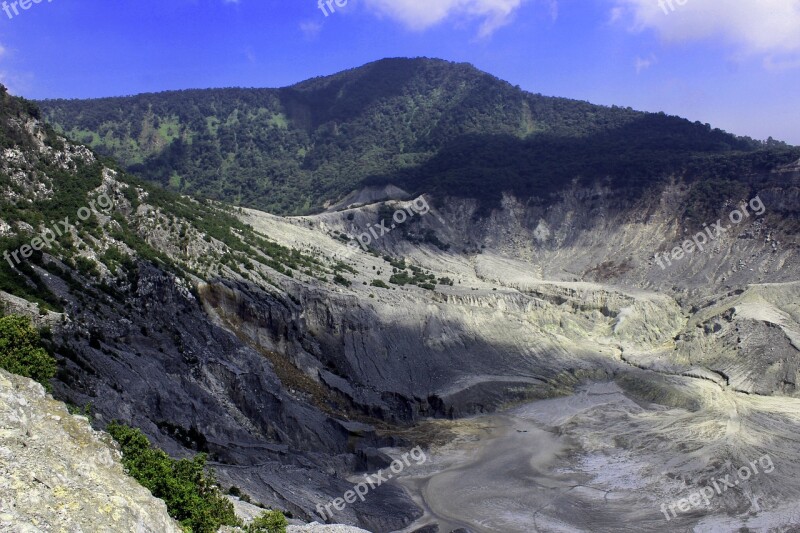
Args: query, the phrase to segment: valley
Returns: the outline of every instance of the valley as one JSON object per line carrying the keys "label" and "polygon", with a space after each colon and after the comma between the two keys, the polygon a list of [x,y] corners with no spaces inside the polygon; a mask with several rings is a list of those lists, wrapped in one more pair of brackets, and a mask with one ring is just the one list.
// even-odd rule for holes
{"label": "valley", "polygon": [[[158,138],[153,115],[143,119],[140,135],[125,132],[123,145],[149,138],[122,154],[118,129],[95,111],[123,101],[101,102],[88,118],[86,102],[43,102],[43,110],[3,93],[0,236],[5,250],[16,250],[48,225],[104,197],[111,204],[18,264],[0,263],[3,312],[31,316],[58,362],[53,397],[75,406],[88,406],[98,430],[117,420],[140,429],[155,445],[178,458],[204,452],[222,487],[305,523],[322,520],[317,507],[342,497],[367,474],[388,468],[393,458],[420,445],[430,459],[333,513],[330,522],[357,526],[372,532],[529,531],[629,531],[775,529],[796,523],[798,378],[800,370],[800,218],[800,151],[782,144],[766,145],[678,119],[524,94],[464,67],[421,61],[393,71],[403,83],[374,100],[378,115],[419,94],[447,94],[459,104],[438,102],[427,110],[442,119],[435,147],[411,127],[394,126],[417,151],[366,160],[369,135],[337,145],[335,128],[369,124],[343,101],[323,112],[297,95],[357,89],[394,65],[392,61],[306,83],[277,95],[234,91],[237,99],[269,97],[274,113],[252,112],[247,127],[226,123],[243,137],[269,131],[276,146],[297,148],[269,160],[303,185],[276,200],[268,191],[287,191],[274,168],[252,183],[238,179],[258,171],[262,142],[238,145],[225,136],[196,135],[197,121],[169,123],[186,138]],[[661,509],[766,454],[774,461],[774,471],[667,521]],[[213,163],[202,169],[199,189],[165,190],[155,184],[201,160],[190,154],[207,142],[246,164],[232,181],[220,178]],[[663,269],[657,260],[757,196],[764,209]],[[510,111],[493,115],[493,131],[478,139],[463,126],[486,110],[486,94],[527,108],[525,125]],[[178,94],[142,97],[161,101],[161,120],[186,106]],[[340,151],[360,154],[367,169],[352,173]],[[596,121],[574,123],[573,118],[592,108]],[[527,134],[540,123],[551,124],[547,134]],[[95,136],[81,129],[100,124],[106,135]],[[678,130],[674,144],[655,143]],[[406,111],[389,115],[402,123]]]}
{"label": "valley", "polygon": [[[717,385],[684,378],[667,380],[668,386],[702,400],[702,407],[693,410],[650,403],[629,395],[613,383],[595,383],[582,387],[569,397],[536,402],[501,414],[473,418],[447,430],[458,437],[434,453],[425,470],[401,480],[427,512],[419,524],[430,522],[482,532],[567,531],[662,531],[666,530],[731,531],[738,529],[777,530],[798,520],[796,505],[796,448],[793,428],[796,424],[797,401],[756,398],[720,389]],[[676,510],[676,503],[709,486],[708,497],[693,505]],[[741,467],[752,469],[740,479],[737,473]],[[645,374],[635,379],[649,380]]]}

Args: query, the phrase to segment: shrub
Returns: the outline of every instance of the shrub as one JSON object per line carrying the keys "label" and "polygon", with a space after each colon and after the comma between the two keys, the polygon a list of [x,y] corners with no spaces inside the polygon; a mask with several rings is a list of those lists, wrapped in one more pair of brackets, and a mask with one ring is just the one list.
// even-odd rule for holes
{"label": "shrub", "polygon": [[266,511],[254,519],[255,520],[244,529],[248,533],[285,533],[288,523],[286,518],[281,511]]}
{"label": "shrub", "polygon": [[214,476],[205,472],[206,456],[200,453],[192,459],[174,460],[161,450],[153,448],[146,436],[138,429],[128,427],[117,423],[112,423],[106,429],[121,446],[123,455],[123,463],[128,474],[166,503],[170,515],[181,523],[189,533],[214,533],[223,525],[238,526],[240,522],[234,512],[233,504],[223,496],[216,484]]}
{"label": "shrub", "polygon": [[31,378],[41,383],[47,390],[51,390],[50,380],[55,374],[57,369],[56,360],[45,350],[40,346],[40,336],[28,317],[9,315],[0,318],[0,367],[12,373]]}
{"label": "shrub", "polygon": [[394,274],[390,277],[389,282],[393,284],[403,286],[407,284],[412,280],[406,271],[402,271]]}
{"label": "shrub", "polygon": [[348,287],[352,284],[351,283],[350,281],[339,274],[338,273],[334,276],[333,281],[336,283],[343,286]]}
{"label": "shrub", "polygon": [[100,278],[100,273],[97,266],[94,260],[81,256],[77,256],[75,259],[75,263],[77,268],[79,272],[85,276],[89,277]]}

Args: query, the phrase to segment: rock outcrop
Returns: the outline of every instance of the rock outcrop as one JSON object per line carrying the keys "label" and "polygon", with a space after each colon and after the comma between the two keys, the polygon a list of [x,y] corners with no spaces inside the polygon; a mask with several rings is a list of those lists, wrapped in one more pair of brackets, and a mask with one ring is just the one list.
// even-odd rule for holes
{"label": "rock outcrop", "polygon": [[0,370],[0,531],[32,533],[43,531],[92,531],[154,533],[181,533],[181,528],[169,516],[164,502],[153,497],[150,492],[124,473],[119,454],[109,435],[93,430],[85,417],[71,415],[63,403],[53,400],[39,383]]}

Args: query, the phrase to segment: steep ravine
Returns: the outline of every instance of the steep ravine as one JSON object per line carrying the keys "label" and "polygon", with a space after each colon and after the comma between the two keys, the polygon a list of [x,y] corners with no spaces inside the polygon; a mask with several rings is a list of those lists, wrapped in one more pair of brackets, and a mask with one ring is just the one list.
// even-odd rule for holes
{"label": "steep ravine", "polygon": [[[392,234],[375,243],[387,253],[454,280],[453,287],[439,285],[434,292],[411,286],[384,289],[368,285],[376,278],[387,280],[392,268],[383,258],[359,251],[344,260],[356,273],[345,272],[350,287],[276,275],[279,290],[245,280],[215,279],[199,286],[195,294],[178,297],[169,277],[153,272],[153,284],[140,285],[138,300],[148,309],[128,326],[92,319],[92,309],[74,321],[100,329],[110,352],[138,361],[135,351],[148,354],[144,368],[137,362],[136,373],[148,388],[131,395],[131,380],[118,393],[108,384],[132,375],[111,358],[105,367],[103,350],[91,352],[97,376],[81,378],[93,392],[76,394],[76,383],[62,392],[81,404],[91,400],[100,404],[99,410],[141,425],[176,449],[157,423],[162,420],[203,435],[224,483],[242,487],[257,498],[312,520],[316,504],[340,496],[350,485],[343,479],[354,471],[386,467],[376,447],[415,445],[414,440],[382,437],[392,424],[403,426],[430,416],[447,417],[489,412],[509,404],[569,394],[578,382],[623,375],[634,366],[659,375],[683,375],[719,381],[724,374],[732,389],[771,395],[796,395],[798,318],[796,272],[796,236],[782,235],[782,269],[766,274],[788,281],[779,286],[759,283],[765,272],[746,269],[733,274],[747,278],[742,285],[711,283],[653,269],[645,255],[663,244],[664,235],[646,225],[638,229],[651,239],[635,241],[641,257],[623,275],[601,280],[576,275],[573,261],[607,262],[622,254],[610,246],[634,230],[622,223],[593,225],[589,220],[566,247],[543,243],[531,257],[486,245],[478,255],[443,251],[433,246],[413,244]],[[348,247],[332,233],[375,222],[375,207],[289,220],[247,210],[243,220],[276,241],[325,257],[346,252]],[[337,521],[357,524],[377,532],[401,529],[419,516],[398,486],[386,485],[334,517]],[[457,228],[473,215],[454,202],[437,211],[446,225],[430,214],[422,219],[444,240],[447,227]],[[771,255],[772,245],[753,237],[726,241],[730,271],[758,245]],[[672,398],[654,379],[637,383],[637,394],[660,402]],[[515,238],[536,243],[539,221]],[[154,343],[135,332],[143,326],[163,340]],[[712,261],[699,255],[690,261]],[[758,351],[759,358],[743,356]]]}
{"label": "steep ravine", "polygon": [[[525,260],[484,249],[479,256],[444,253],[429,246],[416,246],[390,236],[380,243],[392,256],[400,256],[458,282],[452,287],[438,287],[436,293],[408,287],[389,290],[363,285],[391,268],[382,258],[359,252],[346,260],[359,274],[348,274],[353,284],[348,288],[281,279],[289,299],[244,281],[215,280],[199,289],[198,296],[213,321],[256,351],[272,353],[288,366],[289,402],[308,402],[324,412],[354,419],[332,433],[377,446],[390,444],[356,421],[383,427],[387,421],[404,424],[429,416],[459,416],[492,410],[507,404],[568,393],[579,380],[623,375],[633,366],[653,372],[652,382],[642,373],[634,391],[661,403],[674,400],[658,383],[657,375],[712,381],[735,391],[772,395],[797,395],[797,283],[743,285],[744,289],[693,283],[691,277],[661,293],[647,287],[653,271],[640,264],[613,284],[572,280],[545,281],[537,274],[543,270]],[[318,434],[309,440],[300,434],[289,447],[316,451],[291,459],[298,468],[283,467],[287,457],[277,453],[275,462],[253,461],[249,466],[218,463],[223,479],[309,512],[317,496],[299,497],[296,487],[312,485],[346,488],[348,484],[312,473],[322,459],[328,473],[340,476],[369,464],[351,460],[337,466],[318,451],[323,442]],[[249,211],[245,219],[272,238],[322,254],[341,253],[344,246],[326,234],[337,218],[342,228],[353,222],[345,212],[300,219],[282,219]],[[380,507],[403,498],[390,485],[373,494],[368,503],[377,515],[397,517],[398,507]],[[389,531],[396,527],[348,509],[337,519],[364,524],[376,531]],[[730,265],[738,265],[740,254],[752,254],[736,238],[730,242]],[[797,263],[785,257],[779,277],[790,279]],[[555,248],[542,256],[563,258],[574,251]],[[784,254],[796,254],[796,243],[787,234]],[[594,246],[597,262],[613,254],[607,249]],[[369,207],[354,211],[354,219],[371,217]],[[614,241],[614,234],[581,238]],[[223,390],[220,399],[231,395],[245,401],[241,394]],[[627,281],[638,276],[645,279],[639,288]],[[665,274],[659,285],[672,283],[672,274]],[[764,273],[749,273],[754,282]],[[760,357],[745,356],[753,349]]]}
{"label": "steep ravine", "polygon": [[[493,416],[499,409],[522,404],[535,411],[554,402],[581,403],[579,392],[597,382],[613,382],[626,396],[607,410],[573,412],[562,420],[537,420],[543,431],[560,432],[580,443],[590,463],[596,447],[646,454],[661,450],[662,462],[691,449],[698,454],[671,474],[698,481],[706,463],[775,450],[787,464],[798,464],[789,446],[796,419],[780,405],[796,403],[800,349],[800,241],[800,164],[741,177],[740,197],[698,198],[704,189],[684,179],[654,180],[646,195],[611,187],[612,180],[590,185],[564,181],[547,198],[519,198],[507,193],[493,210],[477,200],[425,194],[412,199],[394,186],[353,192],[349,199],[376,203],[305,217],[283,218],[252,210],[240,210],[149,189],[103,163],[88,149],[59,137],[18,104],[1,110],[2,126],[18,143],[0,154],[4,208],[0,218],[0,234],[13,250],[43,228],[31,206],[72,210],[104,194],[114,206],[32,260],[26,275],[5,272],[17,293],[47,298],[63,312],[46,314],[39,323],[50,326],[49,347],[60,361],[54,396],[76,405],[90,405],[98,429],[115,418],[142,429],[158,446],[177,456],[206,451],[224,489],[234,485],[257,501],[307,520],[320,519],[317,506],[342,496],[363,473],[387,468],[393,455],[418,445],[460,456],[430,424],[471,424],[470,415]],[[388,482],[333,516],[333,521],[358,525],[377,533],[403,530],[427,517],[402,487]],[[710,245],[661,269],[653,254],[667,252],[756,197],[760,207]],[[0,293],[12,311],[40,316],[36,308]],[[367,251],[346,244],[358,235],[370,242]],[[672,428],[686,422],[680,438],[670,445]],[[723,447],[694,440],[698,434],[711,441],[724,436]],[[420,285],[391,283],[396,281],[418,276]],[[408,200],[382,202],[382,194]],[[392,227],[375,226],[390,215]],[[787,476],[788,496],[797,494]],[[570,501],[591,507],[592,499]]]}
{"label": "steep ravine", "polygon": [[[693,388],[709,387],[767,402],[797,397],[800,327],[797,215],[799,169],[787,166],[752,182],[752,196],[759,196],[766,210],[737,225],[702,253],[694,253],[662,270],[652,256],[678,245],[705,223],[724,217],[745,198],[731,198],[706,220],[686,220],[691,188],[677,181],[638,199],[601,187],[570,187],[544,203],[505,196],[500,209],[485,213],[474,200],[426,196],[403,202],[379,203],[307,217],[282,218],[246,209],[236,215],[269,240],[319,261],[318,271],[303,267],[284,268],[257,250],[244,259],[201,224],[214,217],[216,206],[184,198],[163,202],[110,168],[91,167],[98,171],[87,194],[105,193],[114,200],[114,216],[100,216],[93,234],[73,231],[71,249],[94,261],[112,246],[131,254],[124,277],[115,278],[97,261],[98,274],[86,273],[53,252],[31,268],[60,302],[65,312],[47,318],[61,366],[54,394],[76,405],[91,404],[98,427],[116,419],[141,428],[161,447],[178,456],[194,451],[207,451],[224,487],[235,485],[260,502],[306,520],[318,519],[316,508],[349,490],[349,477],[388,466],[387,448],[405,449],[437,440],[413,430],[423,420],[465,417],[535,400],[565,397],[587,382],[611,380],[638,401],[694,412],[704,404]],[[6,150],[0,163],[23,184],[14,194],[50,195],[59,181],[39,170],[46,158],[67,170],[58,178],[78,180],[85,167],[98,164],[93,154],[74,145],[48,146],[37,122],[29,117],[16,125],[34,135],[29,151]],[[424,515],[400,486],[386,483],[333,518],[380,533],[405,529]],[[369,253],[346,245],[348,239],[373,229],[383,214],[399,209],[415,215],[386,234],[371,238]],[[389,282],[400,259],[436,281],[434,290]],[[122,221],[161,256],[137,253],[122,243]],[[24,231],[26,222],[0,223],[3,235]],[[247,228],[231,225],[227,233],[241,234]],[[776,426],[766,424],[765,443]],[[792,423],[781,420],[782,435]]]}

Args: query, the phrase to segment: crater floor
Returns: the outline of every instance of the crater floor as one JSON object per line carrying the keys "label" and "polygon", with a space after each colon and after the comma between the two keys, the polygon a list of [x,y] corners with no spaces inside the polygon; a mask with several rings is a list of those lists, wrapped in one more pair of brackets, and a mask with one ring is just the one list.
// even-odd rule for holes
{"label": "crater floor", "polygon": [[[421,526],[435,524],[445,533],[460,527],[478,533],[667,531],[726,532],[747,528],[753,531],[781,531],[800,522],[800,460],[795,428],[800,421],[800,400],[751,396],[722,389],[716,385],[695,379],[680,378],[670,384],[679,395],[690,394],[702,399],[702,406],[695,411],[640,401],[613,382],[581,385],[573,396],[534,402],[502,413],[467,419],[441,427],[453,440],[432,449],[427,463],[401,474],[400,482],[424,510],[426,515],[402,533],[412,532]],[[708,487],[698,507],[691,505],[689,498]],[[682,513],[678,502],[685,498],[690,509]]]}

